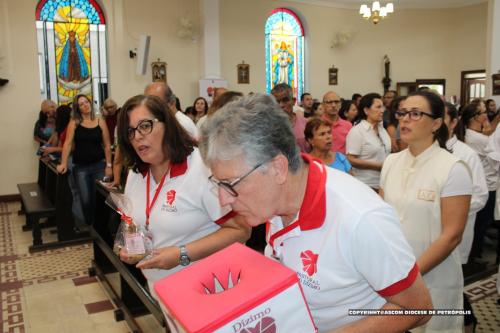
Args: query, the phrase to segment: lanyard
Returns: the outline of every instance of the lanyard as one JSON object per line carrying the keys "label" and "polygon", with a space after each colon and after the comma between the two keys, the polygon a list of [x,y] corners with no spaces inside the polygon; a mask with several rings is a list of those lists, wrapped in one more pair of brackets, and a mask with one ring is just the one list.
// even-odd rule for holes
{"label": "lanyard", "polygon": [[150,169],[147,174],[147,178],[146,197],[146,211],[145,209],[146,217],[146,228],[150,227],[149,226],[149,219],[151,210],[154,206],[163,186],[167,173],[169,173],[169,170],[166,171],[156,189],[155,194],[151,203],[150,205],[150,173],[151,175]]}

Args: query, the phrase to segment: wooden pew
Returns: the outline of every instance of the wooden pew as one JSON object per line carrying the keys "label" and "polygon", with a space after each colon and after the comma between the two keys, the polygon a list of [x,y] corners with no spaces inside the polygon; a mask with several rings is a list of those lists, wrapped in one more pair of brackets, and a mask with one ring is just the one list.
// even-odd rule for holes
{"label": "wooden pew", "polygon": [[[95,222],[91,229],[91,235],[93,239],[94,256],[91,267],[89,269],[89,276],[97,275],[99,279],[117,308],[114,313],[116,321],[125,320],[134,333],[142,331],[134,318],[146,314],[152,314],[161,326],[165,327],[165,332],[170,332],[166,323],[162,312],[159,305],[146,289],[147,283],[145,278],[140,270],[133,265],[124,264],[113,251],[114,240],[120,221],[120,215],[105,203],[106,199],[110,191],[97,180],[96,185],[97,191],[96,195]],[[119,288],[114,287],[112,283],[106,274],[114,272],[118,272],[120,276],[119,281]]]}
{"label": "wooden pew", "polygon": [[[56,169],[57,163],[47,158],[40,158],[38,183],[20,184],[18,186],[22,199],[22,210],[26,215],[26,224],[22,230],[27,230],[32,229],[33,237],[33,245],[28,248],[30,252],[37,251],[89,242],[91,239],[89,234],[75,233],[74,228],[74,221],[72,211],[72,195],[67,181],[68,174],[59,174]],[[45,226],[56,226],[57,241],[44,243],[42,237],[41,228]],[[49,217],[49,225],[44,225],[40,224],[40,219],[44,217]],[[36,196],[32,194],[36,192]]]}

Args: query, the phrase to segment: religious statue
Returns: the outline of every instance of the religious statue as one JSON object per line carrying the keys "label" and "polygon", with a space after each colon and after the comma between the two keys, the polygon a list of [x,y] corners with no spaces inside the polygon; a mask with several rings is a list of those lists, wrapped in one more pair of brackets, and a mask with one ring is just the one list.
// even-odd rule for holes
{"label": "religious statue", "polygon": [[285,83],[292,86],[293,76],[293,63],[294,61],[292,52],[289,49],[283,40],[280,47],[277,52],[277,57],[276,61],[274,65],[274,72],[275,76],[274,85],[282,83]]}
{"label": "religious statue", "polygon": [[391,81],[390,76],[390,60],[388,56],[386,55],[385,54],[383,60],[384,62],[385,76],[382,81],[384,88],[384,93],[388,91],[390,87],[392,79]]}
{"label": "religious statue", "polygon": [[88,78],[89,74],[87,62],[84,56],[83,51],[76,37],[76,33],[73,31],[69,31],[67,40],[64,47],[60,64],[60,70],[59,72],[60,78],[67,82],[81,82]]}

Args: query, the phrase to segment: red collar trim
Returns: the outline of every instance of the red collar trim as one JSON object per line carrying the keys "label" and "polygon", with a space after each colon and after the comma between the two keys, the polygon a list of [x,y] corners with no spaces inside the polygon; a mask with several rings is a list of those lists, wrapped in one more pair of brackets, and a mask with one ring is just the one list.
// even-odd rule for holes
{"label": "red collar trim", "polygon": [[[269,236],[269,243],[273,249],[274,253],[274,240],[286,234],[297,227],[300,227],[301,231],[313,230],[321,227],[324,223],[326,215],[326,198],[325,187],[327,175],[326,174],[326,168],[322,162],[305,153],[300,154],[304,160],[309,166],[309,171],[304,198],[299,213],[297,220],[273,234]],[[268,225],[266,232],[269,235],[269,227]]]}
{"label": "red collar trim", "polygon": [[[170,171],[170,178],[181,176],[185,174],[188,168],[188,164],[187,159],[184,159],[184,161],[172,165]],[[146,166],[140,170],[139,170],[143,177],[147,177],[146,176],[149,170],[149,165]]]}
{"label": "red collar trim", "polygon": [[188,168],[188,166],[187,159],[184,159],[184,161],[172,165],[170,172],[170,178],[172,178],[184,175],[186,172]]}
{"label": "red collar trim", "polygon": [[316,229],[322,226],[324,223],[326,215],[326,198],[325,187],[327,178],[325,165],[320,161],[307,154],[301,154],[304,161],[309,164],[309,171],[305,194],[299,213],[297,221],[293,224],[297,223],[300,227],[302,231]]}

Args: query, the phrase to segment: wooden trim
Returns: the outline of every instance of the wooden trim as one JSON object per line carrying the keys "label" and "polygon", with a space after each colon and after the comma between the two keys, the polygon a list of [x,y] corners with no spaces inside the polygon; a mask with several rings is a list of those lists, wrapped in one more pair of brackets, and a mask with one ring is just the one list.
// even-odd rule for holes
{"label": "wooden trim", "polygon": [[446,94],[446,79],[416,79],[417,87],[419,86],[417,85],[427,85],[425,84],[432,85],[442,85],[443,87],[443,96],[447,95]]}
{"label": "wooden trim", "polygon": [[0,195],[0,202],[21,202],[21,198],[20,194],[12,194],[8,195]]}
{"label": "wooden trim", "polygon": [[466,85],[465,76],[468,74],[477,74],[484,73],[486,77],[486,72],[483,68],[479,70],[473,70],[461,71],[460,90],[460,105],[462,105],[462,106],[466,104]]}

